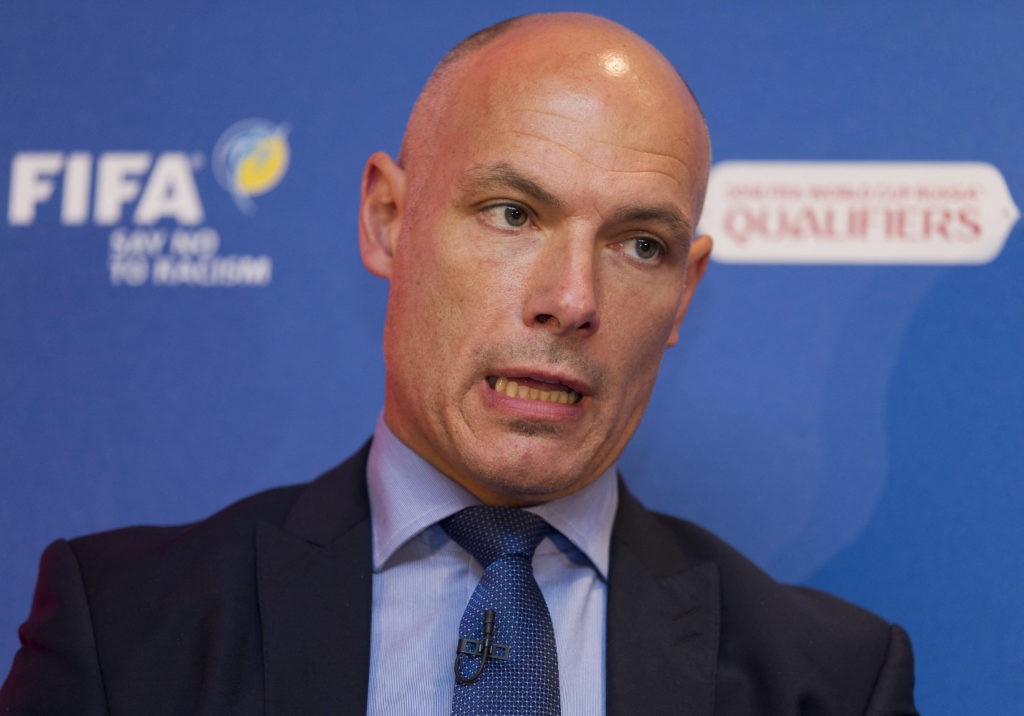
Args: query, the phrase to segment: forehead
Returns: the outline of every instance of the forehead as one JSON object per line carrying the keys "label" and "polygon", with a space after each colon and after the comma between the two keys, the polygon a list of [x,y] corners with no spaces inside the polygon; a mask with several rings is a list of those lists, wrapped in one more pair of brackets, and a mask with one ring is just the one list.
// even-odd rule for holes
{"label": "forehead", "polygon": [[457,184],[474,167],[507,164],[565,187],[584,189],[589,179],[610,194],[636,187],[638,191],[654,191],[691,209],[699,203],[707,170],[707,149],[702,120],[680,79],[663,58],[647,56],[645,49],[603,41],[572,51],[552,49],[532,36],[528,42],[497,42],[464,61],[445,83],[443,105],[430,135],[434,147],[431,174]]}

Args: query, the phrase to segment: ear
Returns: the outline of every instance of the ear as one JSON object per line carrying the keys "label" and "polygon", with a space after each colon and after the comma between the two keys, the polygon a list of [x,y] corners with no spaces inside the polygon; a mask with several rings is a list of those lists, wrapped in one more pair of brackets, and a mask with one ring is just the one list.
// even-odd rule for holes
{"label": "ear", "polygon": [[405,173],[391,157],[383,152],[376,152],[368,160],[362,177],[359,222],[359,239],[361,256],[365,266],[375,275],[385,278],[391,277],[394,255],[401,226],[407,186]]}
{"label": "ear", "polygon": [[711,237],[707,235],[700,235],[692,242],[687,260],[685,281],[683,293],[673,327],[666,347],[673,347],[678,341],[679,328],[686,313],[697,286],[707,270],[712,250],[713,243]]}

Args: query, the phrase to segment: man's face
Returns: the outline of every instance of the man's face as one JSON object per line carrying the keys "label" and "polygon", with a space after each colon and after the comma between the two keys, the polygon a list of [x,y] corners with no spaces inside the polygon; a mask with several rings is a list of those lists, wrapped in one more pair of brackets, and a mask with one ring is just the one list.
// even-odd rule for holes
{"label": "man's face", "polygon": [[459,84],[452,104],[459,107],[431,137],[435,145],[405,167],[408,184],[390,275],[391,285],[385,335],[387,423],[401,440],[487,503],[537,503],[576,491],[613,464],[637,426],[653,388],[664,349],[673,343],[688,298],[687,263],[703,179],[700,155],[692,136],[694,119],[663,98],[654,105],[623,98],[631,77],[597,77],[608,85],[593,85],[587,73],[506,78],[496,83],[490,70]]}

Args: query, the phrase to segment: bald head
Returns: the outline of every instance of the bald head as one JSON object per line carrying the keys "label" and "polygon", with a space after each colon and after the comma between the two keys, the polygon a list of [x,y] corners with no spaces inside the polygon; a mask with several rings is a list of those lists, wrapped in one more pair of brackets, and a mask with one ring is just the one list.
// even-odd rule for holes
{"label": "bald head", "polygon": [[710,164],[710,143],[703,115],[689,86],[674,67],[656,48],[632,31],[606,18],[580,13],[555,13],[522,16],[503,21],[470,35],[447,53],[433,70],[411,114],[398,161],[410,171],[414,189],[419,167],[428,168],[445,148],[445,140],[460,141],[446,130],[460,125],[459,120],[477,118],[504,95],[514,101],[513,93],[545,84],[576,99],[581,108],[617,114],[627,132],[632,124],[675,123],[680,153],[686,159],[696,193],[694,199],[695,220],[699,217]]}

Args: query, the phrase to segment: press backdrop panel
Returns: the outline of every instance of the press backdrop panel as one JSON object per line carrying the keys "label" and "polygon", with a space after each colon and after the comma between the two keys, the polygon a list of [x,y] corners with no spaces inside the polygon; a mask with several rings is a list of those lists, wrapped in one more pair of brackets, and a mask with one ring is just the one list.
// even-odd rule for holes
{"label": "press backdrop panel", "polygon": [[[461,36],[511,14],[549,8],[542,2],[492,4],[462,0],[427,9],[418,3],[266,2],[0,3],[0,570],[0,672],[16,650],[16,627],[27,614],[39,553],[50,540],[128,524],[191,521],[260,488],[307,480],[344,458],[370,434],[383,395],[380,339],[387,286],[360,267],[356,243],[356,211],[361,164],[376,148],[396,152],[407,113],[432,64]],[[701,522],[730,540],[778,578],[827,588],[907,626],[917,649],[920,705],[926,713],[1017,714],[1024,699],[1024,561],[1021,556],[1024,315],[1022,230],[1014,228],[996,259],[983,265],[713,264],[688,317],[680,345],[668,353],[652,406],[620,467],[646,504]],[[816,4],[639,2],[562,5],[606,14],[649,37],[687,75],[708,116],[716,161],[985,162],[997,169],[1014,197],[1024,196],[1022,12],[1015,3],[864,3],[839,9]]]}

